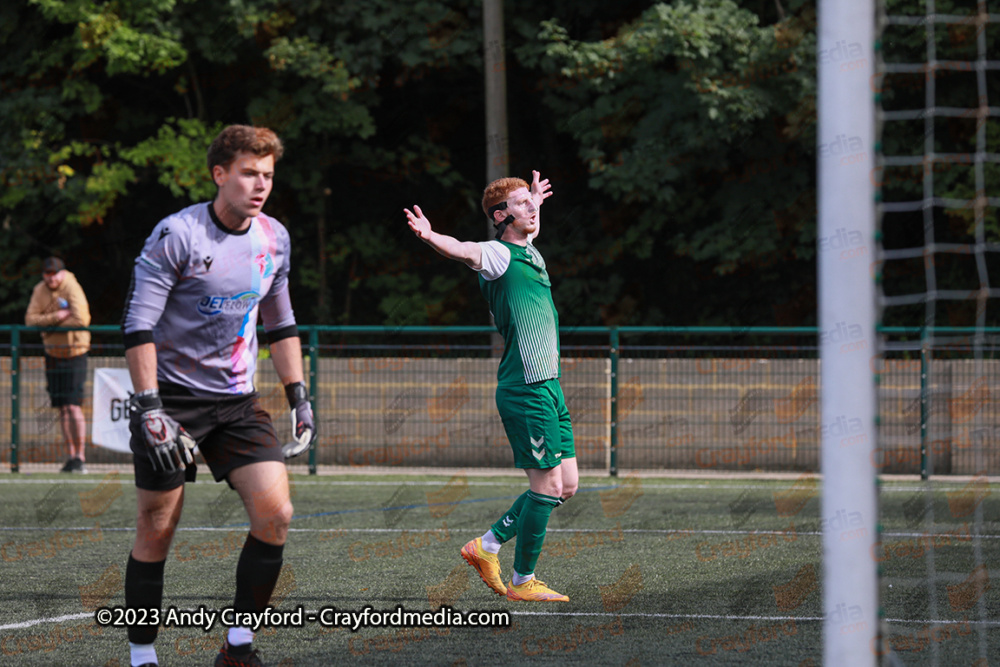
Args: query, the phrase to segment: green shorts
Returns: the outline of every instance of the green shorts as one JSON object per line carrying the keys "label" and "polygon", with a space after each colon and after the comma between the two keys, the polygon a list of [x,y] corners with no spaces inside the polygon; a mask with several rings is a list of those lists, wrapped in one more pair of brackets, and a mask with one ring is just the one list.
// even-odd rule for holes
{"label": "green shorts", "polygon": [[559,465],[563,459],[576,458],[571,420],[558,378],[528,385],[508,386],[498,386],[496,393],[496,403],[513,453],[516,468],[529,468],[548,469]]}

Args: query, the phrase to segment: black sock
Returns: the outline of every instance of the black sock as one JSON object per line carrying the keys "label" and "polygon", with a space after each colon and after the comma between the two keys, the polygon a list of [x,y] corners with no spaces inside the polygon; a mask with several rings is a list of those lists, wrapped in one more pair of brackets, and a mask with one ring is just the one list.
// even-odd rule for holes
{"label": "black sock", "polygon": [[[162,601],[165,560],[157,562],[142,562],[135,559],[130,552],[125,575],[125,607],[131,609],[149,608],[158,610],[162,608]],[[130,642],[137,644],[152,644],[156,639],[158,632],[158,626],[148,626],[130,625],[127,629],[128,638]]]}
{"label": "black sock", "polygon": [[281,571],[284,545],[273,545],[263,542],[248,534],[238,562],[236,574],[236,591],[234,605],[236,611],[261,611],[267,607]]}

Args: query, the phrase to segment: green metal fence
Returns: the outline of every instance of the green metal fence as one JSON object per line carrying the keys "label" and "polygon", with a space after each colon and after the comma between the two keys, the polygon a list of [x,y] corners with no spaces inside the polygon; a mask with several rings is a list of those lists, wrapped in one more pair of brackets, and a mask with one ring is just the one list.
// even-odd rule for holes
{"label": "green metal fence", "polygon": [[[605,471],[662,469],[819,471],[821,433],[827,431],[847,448],[872,439],[871,427],[846,414],[821,424],[819,359],[816,328],[650,327],[579,327],[561,329],[562,386],[572,418],[580,468]],[[498,351],[491,327],[351,327],[301,326],[303,350],[320,436],[307,461],[311,470],[324,466],[511,468],[512,458],[494,401]],[[974,340],[960,337],[934,349],[917,329],[885,329],[879,345],[840,331],[823,332],[837,341],[842,334],[841,354],[866,354],[879,385],[879,450],[872,462],[881,472],[972,473],[1000,471],[996,442],[998,436],[996,331]],[[55,411],[48,407],[39,328],[0,326],[0,419],[10,424],[9,441],[0,441],[0,455],[16,470],[25,463],[55,463],[62,459],[62,440]],[[92,416],[93,369],[125,367],[119,328],[94,326],[84,409],[89,426]],[[259,360],[257,388],[283,439],[291,431],[284,395],[269,361]],[[88,461],[127,463],[130,455],[88,446]]]}
{"label": "green metal fence", "polygon": [[887,472],[920,473],[923,479],[932,474],[997,474],[1000,470],[1000,341],[999,328],[938,327],[932,332],[923,329],[883,328],[883,351],[876,364],[879,402],[879,447],[877,464]]}

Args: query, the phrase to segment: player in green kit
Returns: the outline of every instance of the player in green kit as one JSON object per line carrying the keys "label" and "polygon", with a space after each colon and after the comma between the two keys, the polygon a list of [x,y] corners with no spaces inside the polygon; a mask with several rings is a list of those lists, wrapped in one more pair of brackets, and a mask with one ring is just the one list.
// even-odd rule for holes
{"label": "player in green kit", "polygon": [[[540,231],[540,205],[552,194],[548,179],[539,181],[540,174],[534,170],[531,186],[519,178],[503,178],[490,183],[484,191],[482,208],[497,229],[496,240],[482,243],[464,242],[435,232],[418,206],[406,211],[409,226],[417,236],[445,257],[461,261],[479,273],[480,288],[506,346],[499,366],[496,403],[514,454],[515,467],[526,470],[529,487],[484,535],[464,545],[461,554],[493,591],[512,600],[569,601],[568,597],[551,590],[534,576],[534,568],[543,544],[550,512],[574,494],[578,485],[578,472],[570,417],[560,385],[558,317],[551,295],[551,285],[544,260],[532,243]],[[517,536],[513,578],[508,586],[503,585],[497,554],[502,544]]]}

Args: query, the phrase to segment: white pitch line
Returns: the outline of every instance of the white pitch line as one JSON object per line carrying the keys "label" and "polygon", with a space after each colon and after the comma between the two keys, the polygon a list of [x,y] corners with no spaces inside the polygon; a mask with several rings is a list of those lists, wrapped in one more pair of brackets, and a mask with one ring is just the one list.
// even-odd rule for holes
{"label": "white pitch line", "polygon": [[[621,533],[640,535],[671,535],[679,538],[696,535],[787,535],[791,531],[783,530],[722,530],[700,529],[620,529]],[[334,532],[357,533],[400,533],[405,529],[397,528],[332,527],[328,528],[289,528],[287,532],[308,533],[327,533]],[[65,526],[61,527],[45,526],[0,526],[0,532],[90,531],[94,530],[94,526]],[[177,527],[175,532],[227,532],[247,528],[244,524],[229,526],[207,526]],[[548,533],[596,533],[619,532],[617,527],[589,528],[547,528]],[[900,537],[931,538],[943,536],[955,537],[948,533],[883,533],[883,537]],[[963,540],[949,546],[960,546],[967,543],[971,544],[975,538],[988,539],[1000,539],[1000,534],[971,534],[972,540]],[[101,527],[102,532],[135,532],[135,527]],[[797,536],[822,536],[822,531],[795,531]],[[434,532],[440,528],[428,528]],[[418,529],[410,532],[422,532]]]}
{"label": "white pitch line", "polygon": [[[700,620],[747,621],[785,621],[790,620],[798,622],[823,622],[823,617],[768,616],[748,615],[677,614],[664,613],[618,612],[546,612],[510,611],[511,616],[545,616],[625,618],[654,618]],[[930,625],[957,625],[964,624],[989,627],[1000,626],[1000,620],[960,620],[900,619],[890,618],[885,620],[890,623]],[[78,613],[49,618],[35,619],[18,623],[0,625],[0,631],[24,629],[47,623],[57,623],[93,617],[93,613]]]}
{"label": "white pitch line", "polygon": [[[741,530],[736,531],[724,530],[633,529],[621,529],[620,532],[632,534],[671,535],[684,536],[697,534],[746,535],[786,535],[789,531],[781,530],[763,530],[759,531]],[[363,533],[372,532],[392,532],[399,533],[405,530],[400,528],[348,527],[332,527],[328,528],[289,528],[288,532],[310,533],[351,532]],[[0,532],[65,531],[91,531],[95,528],[91,526],[36,527],[0,526]],[[248,527],[245,525],[231,525],[229,526],[209,526],[177,527],[175,532],[227,532]],[[547,528],[548,533],[576,533],[619,532],[617,527],[604,528]],[[102,532],[135,532],[135,527],[101,527]],[[818,536],[823,534],[814,530],[809,532],[798,532],[795,534]],[[422,532],[420,528],[408,532]],[[426,530],[440,530],[440,528],[430,528]]]}
{"label": "white pitch line", "polygon": [[71,620],[78,620],[84,618],[93,618],[94,613],[77,613],[51,618],[37,619],[16,623],[4,625],[0,625],[0,631],[22,629],[45,623],[59,623]]}
{"label": "white pitch line", "polygon": [[[712,483],[684,484],[653,484],[641,481],[641,490],[694,490],[715,491],[722,490],[743,491],[748,490],[781,491],[782,487],[779,482],[769,485],[736,485]],[[292,481],[293,486],[343,486],[347,487],[364,486],[442,486],[442,481],[396,481],[310,480]],[[96,473],[84,478],[79,477],[54,479],[0,478],[0,485],[22,485],[87,484],[94,485],[107,482],[102,478],[97,478]],[[521,481],[513,479],[509,482],[478,481],[474,479],[467,479],[465,484],[472,487],[492,487],[521,486]],[[595,488],[604,488],[610,485],[622,488],[627,486],[624,476],[617,478],[608,478],[606,483],[581,486],[580,490]],[[881,493],[925,492],[925,487],[894,487],[882,485]],[[933,492],[952,492],[965,490],[966,486],[949,486],[933,485]],[[195,488],[218,488],[216,482],[207,480],[186,484]],[[132,473],[120,474],[123,482],[133,479]]]}
{"label": "white pitch line", "polygon": [[999,539],[1000,535],[982,534],[975,534],[970,532],[971,539],[961,538],[961,540],[953,533],[895,533],[886,532],[882,533],[884,537],[903,537],[924,538],[947,537],[952,538],[952,541],[957,544],[960,541],[964,543],[976,538],[989,539]]}
{"label": "white pitch line", "polygon": [[1000,626],[1000,620],[964,620],[960,621],[956,620],[933,620],[911,619],[901,619],[887,618],[886,621],[890,623],[911,624],[934,625],[957,625],[964,624],[980,626]]}
{"label": "white pitch line", "polygon": [[[49,485],[58,484],[62,485],[83,484],[96,484],[107,483],[108,480],[101,478],[84,478],[76,477],[71,479],[67,478],[47,480],[37,479],[20,479],[16,478],[8,479],[0,479],[0,485]],[[126,476],[122,475],[120,481],[131,479],[131,475]]]}
{"label": "white pitch line", "polygon": [[[303,481],[291,480],[291,486],[329,486],[362,487],[381,486],[389,487],[410,486],[430,486],[439,488],[448,483],[440,481],[373,481],[369,482],[357,481]],[[108,483],[108,479],[100,478],[89,479],[76,477],[71,479],[0,479],[0,485],[38,485],[97,484]],[[462,486],[479,487],[516,487],[523,486],[521,480],[513,479],[509,482],[499,482],[466,480]],[[578,488],[582,491],[592,489],[608,489],[612,486],[622,487],[622,484],[616,484],[614,480],[610,480],[606,483],[582,485]],[[213,481],[185,483],[196,488],[223,488]],[[667,489],[680,487],[650,485],[643,484],[642,489]],[[119,481],[124,483],[131,481],[134,477],[130,474],[121,476]]]}
{"label": "white pitch line", "polygon": [[[627,617],[644,617],[682,619],[692,619],[752,621],[778,621],[787,620],[817,622],[823,622],[823,617],[765,616],[720,615],[700,614],[633,613],[597,612],[544,612],[510,611],[511,616],[572,616]],[[941,620],[919,619],[885,619],[891,623],[897,623],[931,625],[957,625],[965,623],[969,625],[990,626],[1000,626],[1000,620]]]}
{"label": "white pitch line", "polygon": [[[511,616],[556,616],[579,617],[617,617],[689,619],[725,620],[747,620],[770,621],[790,620],[815,622],[822,621],[822,617],[764,616],[746,616],[695,614],[678,614],[627,612],[623,613],[613,612],[542,612],[510,611]],[[93,613],[79,613],[50,618],[37,619],[0,626],[0,631],[22,629],[46,623],[58,623],[66,621],[93,617]]]}
{"label": "white pitch line", "polygon": [[[784,535],[786,531],[702,531],[661,529],[621,529],[621,533],[646,534],[674,534],[683,535],[699,533],[713,534],[717,533],[728,534],[773,534]],[[348,532],[359,533],[400,533],[405,529],[397,528],[349,527],[332,527],[328,528],[289,528],[287,532],[308,533]],[[0,532],[90,531],[95,530],[93,526],[36,527],[0,526]],[[212,526],[177,527],[175,532],[228,532],[248,527],[244,525]],[[567,533],[591,533],[613,531],[617,532],[617,527],[605,528],[559,529],[548,528],[546,532]],[[135,532],[135,527],[101,527],[102,532]],[[797,533],[801,535],[821,535],[816,533]],[[432,528],[426,530],[437,531],[441,528]],[[426,532],[419,529],[408,532]]]}
{"label": "white pitch line", "polygon": [[[329,486],[362,487],[381,486],[389,487],[410,486],[433,486],[440,487],[447,483],[439,480],[423,481],[409,481],[301,480],[291,480],[291,486]],[[0,478],[0,485],[51,485],[82,484],[99,484],[109,481],[95,474],[85,477],[50,479]],[[767,486],[728,486],[649,484],[643,482],[640,488],[661,490],[680,489],[696,489],[700,490],[721,489],[743,490],[748,489],[774,489]],[[520,487],[525,485],[525,480],[513,477],[509,482],[482,481],[467,478],[463,484],[472,487]],[[604,482],[581,484],[579,490],[629,486],[623,481],[627,478],[608,478]],[[218,488],[219,483],[209,480],[191,483],[187,482],[186,486]],[[120,474],[120,480],[124,482],[134,479],[133,474]]]}
{"label": "white pitch line", "polygon": [[577,616],[618,617],[643,617],[681,619],[735,620],[778,621],[784,620],[805,621],[823,621],[822,617],[767,616],[712,615],[708,614],[678,614],[656,613],[629,613],[607,612],[544,612],[510,611],[511,616],[568,616],[573,617]]}

